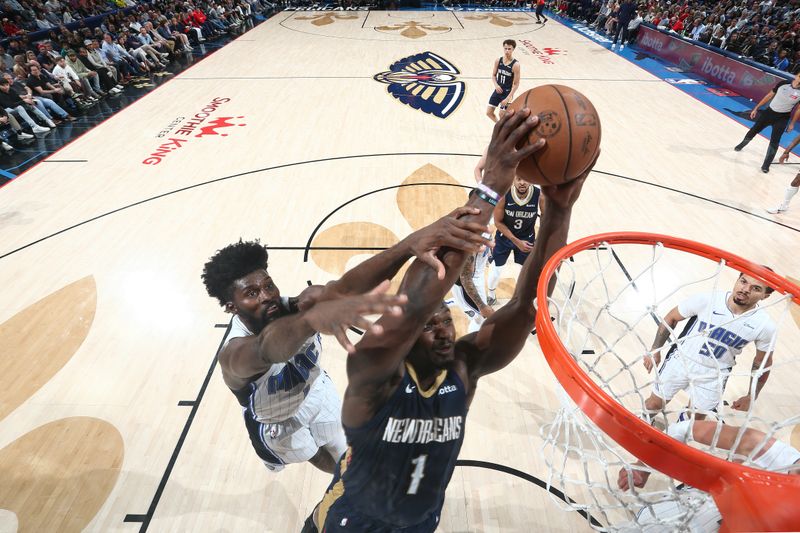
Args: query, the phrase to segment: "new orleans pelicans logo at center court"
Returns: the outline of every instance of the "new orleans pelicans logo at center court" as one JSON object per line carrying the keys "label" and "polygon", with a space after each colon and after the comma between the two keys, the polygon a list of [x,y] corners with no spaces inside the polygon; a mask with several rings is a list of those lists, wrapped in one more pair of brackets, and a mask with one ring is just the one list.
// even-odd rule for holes
{"label": "new orleans pelicans logo at center court", "polygon": [[446,118],[456,109],[463,99],[465,88],[465,83],[455,79],[460,72],[457,68],[444,58],[430,52],[424,52],[398,60],[390,66],[390,70],[374,75],[375,80],[388,85],[388,92],[402,103],[427,114],[431,114],[440,118]]}

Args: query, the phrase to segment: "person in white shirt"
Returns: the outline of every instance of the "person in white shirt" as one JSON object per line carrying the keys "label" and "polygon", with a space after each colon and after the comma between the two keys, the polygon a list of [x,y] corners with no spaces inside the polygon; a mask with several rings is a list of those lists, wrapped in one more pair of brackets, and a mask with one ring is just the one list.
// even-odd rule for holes
{"label": "person in white shirt", "polygon": [[641,24],[644,20],[641,15],[640,11],[637,10],[634,17],[628,25],[628,42],[633,42],[635,41]]}
{"label": "person in white shirt", "polygon": [[699,18],[694,20],[693,26],[690,32],[689,37],[694,40],[698,40],[704,31],[706,27]]}
{"label": "person in white shirt", "polygon": [[[645,408],[651,416],[662,410],[678,391],[688,389],[692,406],[698,419],[704,418],[704,412],[715,411],[720,405],[725,385],[737,356],[748,343],[755,342],[756,354],[753,363],[749,393],[734,401],[732,408],[747,411],[753,399],[757,398],[767,381],[772,364],[772,352],[777,333],[776,325],[766,312],[757,305],[760,301],[770,296],[774,290],[757,279],[742,272],[730,292],[717,292],[697,294],[686,299],[668,313],[661,322],[650,352],[644,358],[644,365],[648,372],[658,368],[652,392],[645,402]],[[661,351],[677,324],[687,318],[689,319],[679,337],[670,344],[664,363],[660,367]]]}
{"label": "person in white shirt", "polygon": [[84,95],[82,85],[79,77],[71,67],[66,64],[66,59],[62,57],[57,60],[51,74],[59,82],[64,89],[68,97],[81,101],[85,100],[89,103],[94,103],[98,100],[90,95]]}
{"label": "person in white shirt", "polygon": [[104,56],[106,61],[116,66],[118,70],[128,77],[131,75],[140,76],[149,71],[149,67],[145,61],[139,61],[133,56],[122,46],[119,43],[115,42],[110,34],[107,33],[103,35],[103,42],[100,51]]}

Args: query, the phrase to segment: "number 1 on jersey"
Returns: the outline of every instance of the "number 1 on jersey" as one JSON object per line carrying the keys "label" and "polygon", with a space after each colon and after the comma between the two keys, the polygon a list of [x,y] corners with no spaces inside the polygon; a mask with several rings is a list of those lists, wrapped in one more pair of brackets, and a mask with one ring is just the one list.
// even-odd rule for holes
{"label": "number 1 on jersey", "polygon": [[407,494],[413,495],[417,493],[421,479],[424,477],[424,471],[427,455],[421,455],[411,461],[411,464],[415,465],[415,468],[411,475],[411,480]]}

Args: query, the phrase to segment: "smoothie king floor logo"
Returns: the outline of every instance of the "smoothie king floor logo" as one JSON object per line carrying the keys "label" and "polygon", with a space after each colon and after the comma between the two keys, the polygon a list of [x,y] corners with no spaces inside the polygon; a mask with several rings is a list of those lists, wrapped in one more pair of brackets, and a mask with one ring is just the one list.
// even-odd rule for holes
{"label": "smoothie king floor logo", "polygon": [[391,95],[405,105],[440,118],[446,118],[456,109],[463,99],[466,85],[455,78],[461,72],[447,60],[431,52],[423,52],[399,60],[389,66],[390,70],[375,75],[374,80],[388,85],[387,90]]}
{"label": "smoothie king floor logo", "polygon": [[216,97],[191,117],[177,117],[164,129],[159,132],[156,137],[161,139],[161,143],[141,162],[145,165],[158,165],[166,158],[189,144],[194,145],[197,141],[195,139],[226,137],[233,132],[231,128],[247,126],[244,122],[245,116],[214,116],[220,107],[232,100],[230,98]]}

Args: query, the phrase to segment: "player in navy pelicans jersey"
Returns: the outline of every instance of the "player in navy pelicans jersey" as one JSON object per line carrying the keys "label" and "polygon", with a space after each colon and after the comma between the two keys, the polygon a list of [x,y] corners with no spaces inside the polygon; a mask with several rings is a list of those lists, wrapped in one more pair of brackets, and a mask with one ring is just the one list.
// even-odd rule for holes
{"label": "player in navy pelicans jersey", "polygon": [[[287,463],[308,461],[324,471],[333,472],[335,462],[346,449],[340,419],[340,402],[334,387],[319,365],[321,348],[320,333],[334,334],[345,349],[354,350],[345,333],[351,324],[366,330],[372,326],[362,316],[395,310],[406,298],[382,294],[390,287],[388,281],[411,256],[418,256],[436,266],[440,265],[429,250],[441,246],[459,246],[464,244],[462,222],[454,222],[436,227],[437,233],[419,231],[347,272],[340,279],[323,286],[310,286],[296,298],[283,298],[267,270],[267,249],[258,242],[238,242],[222,249],[206,263],[202,277],[208,291],[233,317],[230,330],[218,356],[224,381],[242,405],[246,427],[256,453],[271,471],[281,470]],[[483,239],[468,244],[468,250],[475,251]]]}
{"label": "player in navy pelicans jersey", "polygon": [[504,55],[494,62],[492,77],[494,84],[494,91],[490,98],[486,114],[492,121],[497,122],[498,118],[494,112],[495,108],[500,107],[500,117],[503,116],[508,105],[513,99],[520,82],[520,66],[516,59],[512,57],[517,43],[513,40],[509,39],[503,42]]}
{"label": "player in navy pelicans jersey", "polygon": [[518,264],[522,265],[533,247],[535,239],[535,223],[542,207],[541,198],[541,189],[516,176],[513,186],[505,196],[499,200],[493,214],[497,230],[495,237],[495,245],[490,258],[490,268],[487,281],[488,289],[488,301],[491,306],[496,300],[495,292],[499,282],[503,267],[506,263],[509,256],[513,251],[514,261]]}
{"label": "player in navy pelicans jersey", "polygon": [[[343,403],[342,420],[350,449],[339,461],[334,478],[316,512],[323,532],[420,533],[436,530],[445,494],[465,433],[465,419],[479,379],[508,365],[523,347],[535,320],[534,297],[539,274],[548,257],[566,243],[571,209],[580,192],[584,177],[573,182],[546,190],[549,205],[535,250],[523,267],[512,301],[486,319],[480,330],[456,340],[451,315],[442,300],[462,270],[468,253],[445,248],[437,252],[446,270],[442,279],[417,260],[409,267],[399,291],[409,297],[403,316],[383,316],[376,324],[384,329],[381,337],[366,333],[347,362],[348,386]],[[500,196],[510,188],[518,161],[544,146],[544,141],[517,151],[516,142],[539,123],[527,110],[509,113],[496,124],[488,153],[483,184]],[[483,232],[492,214],[491,198],[480,191],[453,214],[470,223],[474,232]]]}

